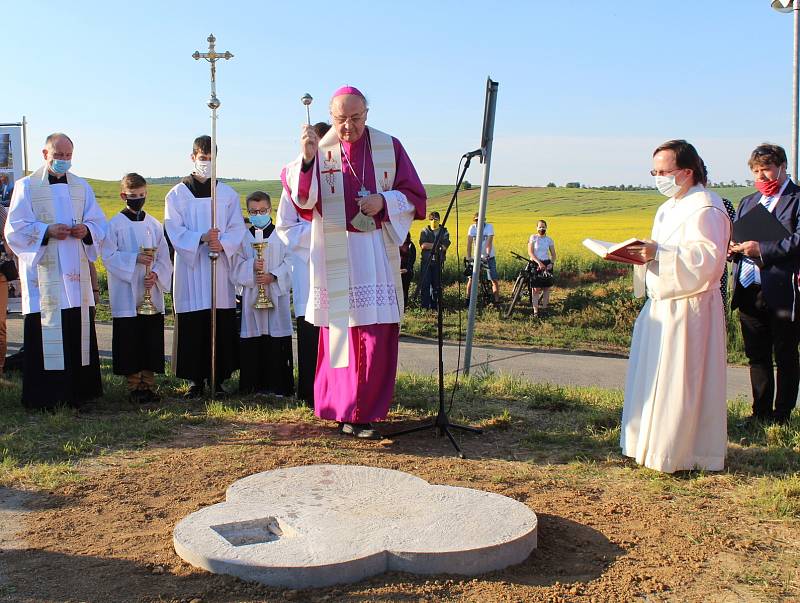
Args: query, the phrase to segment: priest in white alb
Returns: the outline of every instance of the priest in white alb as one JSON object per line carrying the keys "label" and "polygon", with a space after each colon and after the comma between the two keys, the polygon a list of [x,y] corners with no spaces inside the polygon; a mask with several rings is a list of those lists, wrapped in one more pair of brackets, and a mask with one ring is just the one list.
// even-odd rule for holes
{"label": "priest in white alb", "polygon": [[24,321],[24,357],[22,403],[29,408],[53,408],[62,404],[77,406],[102,394],[99,360],[94,323],[94,301],[89,264],[98,258],[106,227],[106,220],[88,183],[70,172],[74,144],[66,134],[54,133],[47,137],[43,151],[44,165],[30,175],[16,182],[5,228],[6,242],[19,259]]}
{"label": "priest in white alb", "polygon": [[176,314],[177,346],[173,363],[176,376],[191,381],[186,397],[193,398],[202,395],[206,381],[210,381],[211,369],[211,262],[208,251],[217,252],[216,269],[216,384],[219,394],[223,391],[221,385],[237,367],[238,334],[236,327],[234,286],[230,276],[231,259],[240,247],[246,230],[240,207],[239,195],[228,185],[217,180],[216,199],[216,228],[211,228],[211,138],[206,135],[195,139],[191,156],[195,170],[170,190],[165,199],[165,229],[175,252],[173,279],[173,301]]}
{"label": "priest in white alb", "polygon": [[726,367],[726,329],[720,282],[724,270],[731,231],[731,221],[719,196],[705,188],[707,178],[705,165],[693,146],[684,140],[673,140],[660,145],[653,154],[653,174],[658,191],[670,198],[657,209],[651,239],[632,248],[647,264],[636,267],[635,290],[644,284],[648,298],[635,323],[625,388],[621,432],[622,453],[649,468],[669,473],[694,469],[716,471],[723,470],[727,443]]}
{"label": "priest in white alb", "polygon": [[320,418],[339,421],[342,433],[364,438],[379,437],[371,422],[385,419],[394,394],[399,340],[399,326],[403,313],[403,293],[400,272],[399,247],[405,239],[413,220],[425,218],[426,192],[404,148],[396,138],[366,125],[368,107],[364,95],[355,87],[345,86],[334,93],[330,106],[333,127],[320,139],[311,126],[304,126],[301,139],[301,155],[285,169],[286,193],[312,221],[310,293],[304,319],[321,328],[314,391],[315,412]]}

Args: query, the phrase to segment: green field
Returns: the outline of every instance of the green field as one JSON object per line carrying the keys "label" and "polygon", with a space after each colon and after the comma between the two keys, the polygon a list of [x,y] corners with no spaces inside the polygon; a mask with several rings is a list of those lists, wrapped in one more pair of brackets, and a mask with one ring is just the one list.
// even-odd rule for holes
{"label": "green field", "polygon": [[[119,183],[115,181],[88,179],[100,204],[108,218],[122,209],[124,205],[119,196]],[[279,180],[270,180],[266,181],[242,181],[229,183],[240,195],[243,207],[245,198],[249,193],[259,190],[265,191],[275,200],[279,199],[281,185]],[[164,200],[168,192],[174,184],[153,184],[148,186],[148,200],[145,209],[159,220],[163,220],[164,208]]]}

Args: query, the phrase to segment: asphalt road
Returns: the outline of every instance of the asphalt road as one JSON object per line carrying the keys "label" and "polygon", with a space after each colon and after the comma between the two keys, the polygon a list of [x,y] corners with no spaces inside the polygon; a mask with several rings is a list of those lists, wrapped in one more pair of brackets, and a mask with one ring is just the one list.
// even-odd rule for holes
{"label": "asphalt road", "polygon": [[[572,352],[486,346],[473,346],[471,371],[473,375],[488,371],[498,374],[510,374],[534,381],[563,385],[592,386],[619,390],[624,387],[627,359],[614,356]],[[426,375],[437,373],[437,342],[425,339],[402,337],[400,342],[399,371]],[[738,396],[750,397],[749,373],[745,367],[729,366],[727,373],[728,398],[732,399]],[[18,348],[22,341],[22,317],[17,313],[8,316],[8,339],[11,352]],[[101,356],[111,358],[111,324],[97,323],[96,328]],[[446,343],[443,354],[445,372],[450,373],[456,370],[458,359],[458,345]],[[167,328],[165,332],[165,353],[170,356],[172,343],[172,328]],[[460,355],[463,363],[463,345]]]}

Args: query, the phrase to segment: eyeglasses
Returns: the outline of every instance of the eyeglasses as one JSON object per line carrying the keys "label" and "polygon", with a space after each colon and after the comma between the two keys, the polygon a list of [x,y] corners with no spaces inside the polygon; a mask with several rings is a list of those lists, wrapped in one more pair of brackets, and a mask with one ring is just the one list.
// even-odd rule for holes
{"label": "eyeglasses", "polygon": [[348,121],[355,125],[359,124],[365,121],[366,117],[366,113],[361,113],[363,114],[359,114],[347,117],[341,116],[332,116],[333,122],[338,125],[342,125],[348,122]]}
{"label": "eyeglasses", "polygon": [[271,209],[263,209],[261,210],[248,210],[249,215],[267,215],[271,213]]}
{"label": "eyeglasses", "polygon": [[672,170],[650,170],[650,175],[654,177],[657,176],[665,176],[684,169],[689,169],[687,168],[676,168]]}

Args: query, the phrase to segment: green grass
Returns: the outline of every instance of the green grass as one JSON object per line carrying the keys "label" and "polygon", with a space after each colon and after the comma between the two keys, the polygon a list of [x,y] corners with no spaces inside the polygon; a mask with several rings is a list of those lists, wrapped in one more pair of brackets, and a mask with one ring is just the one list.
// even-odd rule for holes
{"label": "green grass", "polygon": [[[178,434],[183,426],[203,423],[210,429],[249,429],[249,425],[270,422],[307,423],[314,420],[311,411],[292,399],[268,400],[234,396],[216,402],[186,401],[168,395],[179,395],[185,390],[181,382],[169,376],[160,377],[161,392],[169,396],[156,408],[144,409],[128,403],[123,382],[103,365],[104,399],[79,413],[68,408],[49,413],[28,413],[19,406],[20,378],[5,378],[0,391],[0,484],[49,488],[80,478],[81,461],[121,450],[135,450]],[[691,496],[706,496],[710,487],[719,487],[719,477],[711,481],[705,471],[666,475],[635,466],[621,458],[618,446],[622,400],[622,391],[548,385],[485,371],[461,379],[453,400],[452,419],[496,430],[517,442],[515,457],[530,463],[561,464],[573,471],[603,474],[623,468],[655,491]],[[742,400],[730,402],[728,419],[729,453],[724,477],[735,496],[755,512],[769,517],[800,518],[800,417],[787,426],[761,425],[745,429],[738,425],[750,411]],[[396,401],[391,417],[400,420],[430,416],[438,398],[436,377],[402,373],[397,378]],[[448,399],[455,377],[447,376]]]}
{"label": "green grass", "polygon": [[[502,281],[500,287],[506,303],[500,312],[492,308],[480,309],[476,318],[475,337],[478,342],[500,345],[530,346],[538,348],[553,348],[627,354],[630,346],[633,325],[645,300],[633,298],[630,276],[614,277],[612,272],[577,272],[571,277],[561,274],[562,281],[554,288],[550,302],[550,312],[544,317],[534,317],[525,296],[510,318],[503,317],[512,286],[511,281]],[[466,311],[459,295],[459,284],[453,283],[445,288],[443,296],[445,307],[443,322],[445,339],[453,341],[464,337],[466,326]],[[411,292],[412,298],[406,311],[402,327],[405,334],[424,337],[437,337],[436,312],[421,309],[413,297],[415,290],[412,286]],[[737,313],[728,318],[728,362],[740,364],[746,362]],[[462,281],[461,291],[464,296],[465,285]]]}
{"label": "green grass", "polygon": [[[74,463],[87,457],[101,455],[120,447],[139,448],[153,441],[169,436],[179,424],[198,422],[206,419],[185,405],[175,403],[156,409],[144,410],[131,406],[127,400],[127,392],[121,378],[111,374],[109,365],[104,363],[102,372],[104,393],[102,405],[86,413],[63,407],[48,413],[28,413],[20,406],[21,382],[19,378],[0,379],[0,484],[21,479],[43,487],[51,487],[56,483],[74,476]],[[166,377],[163,387],[174,388],[179,386],[179,381]]]}

